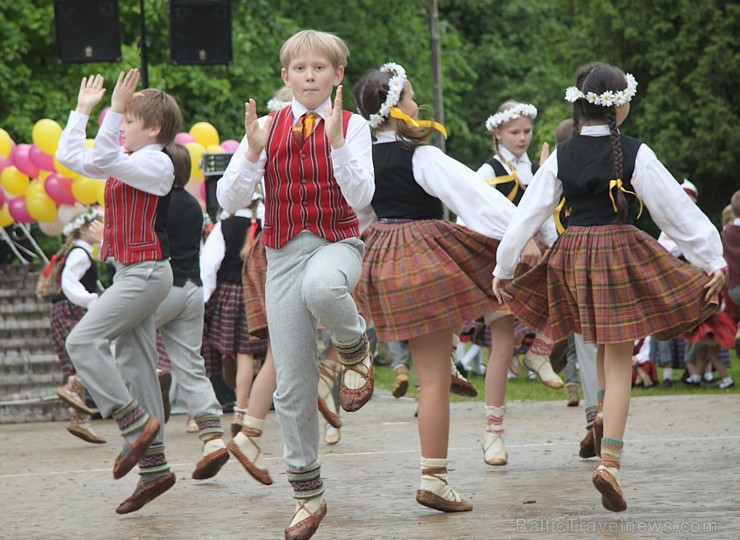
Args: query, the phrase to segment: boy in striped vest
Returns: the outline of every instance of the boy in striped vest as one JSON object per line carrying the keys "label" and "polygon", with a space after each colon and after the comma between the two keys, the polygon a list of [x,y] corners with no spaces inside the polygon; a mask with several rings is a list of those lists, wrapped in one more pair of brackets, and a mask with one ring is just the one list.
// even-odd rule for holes
{"label": "boy in striped vest", "polygon": [[[113,469],[114,478],[121,478],[138,463],[140,479],[134,493],[116,509],[119,515],[135,511],[174,485],[175,478],[166,461],[163,442],[164,410],[156,372],[155,311],[171,290],[173,281],[166,230],[169,203],[174,177],[173,162],[163,148],[173,141],[182,124],[182,117],[175,99],[160,90],[150,89],[136,92],[140,76],[138,69],[121,72],[112,94],[111,107],[103,119],[92,149],[85,148],[85,128],[91,112],[106,94],[101,74],[82,79],[76,110],[71,113],[56,155],[61,164],[86,177],[108,178],[105,188],[105,225],[100,259],[112,262],[116,270],[114,282],[90,309],[67,338],[66,346],[71,360],[104,417],[114,416],[126,441]],[[109,344],[115,339],[115,358]],[[124,145],[119,143],[119,131]]]}
{"label": "boy in striped vest", "polygon": [[[294,93],[292,104],[259,120],[254,99],[246,103],[245,126],[246,134],[218,185],[217,196],[222,207],[231,213],[248,203],[258,183],[264,179],[265,215],[262,237],[267,257],[266,310],[277,376],[274,402],[284,436],[288,474],[298,505],[284,536],[288,539],[312,537],[326,511],[318,461],[319,427],[317,404],[318,379],[317,322],[329,331],[344,367],[340,395],[341,406],[348,411],[359,410],[373,393],[373,364],[365,331],[367,326],[357,310],[351,294],[359,279],[364,248],[359,236],[359,222],[353,208],[366,207],[375,193],[370,130],[362,117],[342,110],[342,81],[349,52],[345,43],[333,34],[308,30],[293,35],[283,46],[280,53],[283,81]],[[252,439],[242,438],[238,458],[254,454],[249,447]],[[331,94],[336,85],[336,96],[332,107]]]}

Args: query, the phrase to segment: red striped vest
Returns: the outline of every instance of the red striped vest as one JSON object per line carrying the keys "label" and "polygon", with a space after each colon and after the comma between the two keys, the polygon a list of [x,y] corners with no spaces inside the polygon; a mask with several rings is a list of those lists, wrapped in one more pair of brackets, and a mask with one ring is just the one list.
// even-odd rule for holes
{"label": "red striped vest", "polygon": [[120,262],[127,265],[145,261],[169,259],[169,247],[166,226],[171,192],[162,197],[139,190],[111,177],[106,183],[104,196],[105,202],[105,220],[104,235],[101,250],[101,259],[105,261],[108,256],[114,257]]}
{"label": "red striped vest", "polygon": [[[359,221],[353,209],[347,204],[333,175],[330,144],[324,133],[324,121],[317,122],[314,132],[303,142],[302,148],[292,135],[293,116],[291,107],[286,107],[275,114],[266,146],[267,159],[265,175],[265,217],[261,241],[268,247],[278,249],[303,230],[308,230],[330,242],[336,242],[347,238],[359,236]],[[352,113],[344,110],[343,128],[345,135]]]}

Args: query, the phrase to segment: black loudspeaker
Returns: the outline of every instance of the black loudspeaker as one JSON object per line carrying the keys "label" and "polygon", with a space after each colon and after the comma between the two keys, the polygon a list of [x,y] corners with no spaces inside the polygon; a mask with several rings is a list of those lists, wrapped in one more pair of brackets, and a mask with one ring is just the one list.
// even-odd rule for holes
{"label": "black loudspeaker", "polygon": [[57,56],[59,63],[110,62],[119,62],[121,58],[121,43],[119,23],[118,0],[54,0]]}
{"label": "black loudspeaker", "polygon": [[232,60],[231,0],[171,0],[170,9],[170,52],[171,62],[176,65],[191,64],[189,65],[229,64]]}

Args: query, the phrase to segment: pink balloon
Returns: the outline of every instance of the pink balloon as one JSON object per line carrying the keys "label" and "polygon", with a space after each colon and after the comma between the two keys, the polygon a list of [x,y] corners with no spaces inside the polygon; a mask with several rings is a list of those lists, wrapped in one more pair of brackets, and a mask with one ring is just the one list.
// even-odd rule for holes
{"label": "pink balloon", "polygon": [[175,140],[183,144],[185,144],[189,142],[195,142],[195,138],[193,136],[186,132],[181,132],[176,135]]}
{"label": "pink balloon", "polygon": [[110,107],[105,107],[101,112],[99,116],[98,122],[99,126],[102,124],[103,120],[110,109]]}
{"label": "pink balloon", "polygon": [[3,189],[0,189],[0,209],[5,204],[6,200],[5,193]]}
{"label": "pink balloon", "polygon": [[38,167],[37,167],[31,162],[30,155],[31,145],[27,144],[18,144],[15,149],[12,155],[13,157],[13,162],[17,169],[31,178],[36,178],[40,172]]}
{"label": "pink balloon", "polygon": [[0,173],[7,165],[8,167],[10,159],[8,158],[4,158],[1,154],[0,157]]}
{"label": "pink balloon", "polygon": [[228,139],[230,140],[226,140],[221,143],[221,147],[227,152],[235,152],[240,144],[239,141],[238,141],[232,139]]}
{"label": "pink balloon", "polygon": [[73,205],[75,204],[76,200],[72,192],[72,180],[57,174],[52,174],[47,177],[44,184],[47,195],[58,204]]}
{"label": "pink balloon", "polygon": [[55,172],[53,155],[51,156],[45,153],[34,144],[30,147],[29,155],[31,163],[40,170]]}
{"label": "pink balloon", "polygon": [[199,192],[201,201],[206,201],[206,183],[205,181],[201,183]]}
{"label": "pink balloon", "polygon": [[32,223],[36,220],[28,213],[25,197],[20,196],[8,201],[8,211],[15,221],[23,223]]}

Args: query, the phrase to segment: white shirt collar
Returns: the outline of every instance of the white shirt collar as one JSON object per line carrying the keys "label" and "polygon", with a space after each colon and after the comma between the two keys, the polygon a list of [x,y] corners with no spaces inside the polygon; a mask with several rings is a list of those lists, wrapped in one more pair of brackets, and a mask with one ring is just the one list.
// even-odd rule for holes
{"label": "white shirt collar", "polygon": [[498,147],[500,155],[506,160],[512,163],[516,163],[518,165],[531,164],[530,160],[526,152],[522,156],[518,158],[511,152],[503,146],[499,145]]}
{"label": "white shirt collar", "polygon": [[610,127],[606,124],[602,124],[598,125],[594,125],[582,126],[580,130],[580,135],[589,136],[601,136],[610,135]]}
{"label": "white shirt collar", "polygon": [[291,106],[293,114],[293,123],[296,123],[300,117],[304,114],[308,112],[313,112],[319,115],[323,119],[325,120],[324,115],[324,110],[326,106],[331,107],[331,98],[327,98],[327,100],[315,110],[310,110],[308,109],[294,98],[292,99]]}
{"label": "white shirt collar", "polygon": [[733,223],[733,225],[738,226],[740,226],[740,218],[734,218]]}
{"label": "white shirt collar", "polygon": [[238,210],[233,214],[236,216],[242,217],[249,218],[251,219],[252,215],[252,210],[247,208],[243,208]]}
{"label": "white shirt collar", "polygon": [[75,239],[72,244],[76,247],[80,247],[84,249],[91,255],[92,255],[93,251],[93,247],[87,242],[81,239]]}
{"label": "white shirt collar", "polygon": [[382,143],[395,142],[397,139],[396,132],[393,130],[380,130],[375,132],[375,139],[376,137],[375,143]]}

